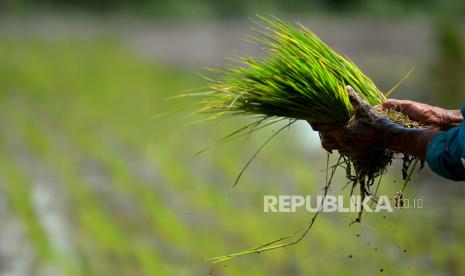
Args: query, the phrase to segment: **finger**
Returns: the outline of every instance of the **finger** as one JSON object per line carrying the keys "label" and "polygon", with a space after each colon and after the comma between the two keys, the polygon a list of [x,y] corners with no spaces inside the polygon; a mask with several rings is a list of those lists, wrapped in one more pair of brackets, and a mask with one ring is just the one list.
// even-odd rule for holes
{"label": "finger", "polygon": [[344,149],[338,149],[338,151],[341,155],[348,156],[354,158],[356,158],[364,155],[364,153],[359,151],[360,150]]}
{"label": "finger", "polygon": [[388,99],[381,104],[384,109],[393,109],[397,111],[401,111],[407,109],[411,106],[411,101],[405,100]]}
{"label": "finger", "polygon": [[354,109],[355,114],[358,115],[367,114],[371,107],[368,103],[364,101],[361,97],[351,86],[347,86],[346,88],[348,93],[350,103],[351,103]]}
{"label": "finger", "polygon": [[374,109],[379,112],[383,111],[384,108],[383,108],[382,104],[377,105],[373,106]]}
{"label": "finger", "polygon": [[322,124],[318,123],[312,123],[307,121],[311,127],[312,129],[312,130],[316,131],[320,131],[323,126]]}
{"label": "finger", "polygon": [[333,143],[337,143],[334,141],[336,141],[335,137],[329,134],[322,132],[320,132],[319,135],[321,141],[322,141]]}
{"label": "finger", "polygon": [[397,109],[399,105],[399,104],[398,100],[392,99],[386,99],[388,100],[384,101],[381,105],[383,109]]}
{"label": "finger", "polygon": [[332,151],[337,149],[337,144],[325,142],[322,141],[321,144],[322,148],[326,150],[327,152],[332,153],[334,152]]}
{"label": "finger", "polygon": [[332,150],[341,148],[341,144],[339,143],[340,137],[344,136],[343,130],[340,128],[322,132],[319,133],[321,142],[323,148],[332,154]]}
{"label": "finger", "polygon": [[321,146],[327,151],[330,153],[332,153],[332,149],[333,150],[338,148],[338,145],[335,140],[330,137],[324,135],[320,135]]}

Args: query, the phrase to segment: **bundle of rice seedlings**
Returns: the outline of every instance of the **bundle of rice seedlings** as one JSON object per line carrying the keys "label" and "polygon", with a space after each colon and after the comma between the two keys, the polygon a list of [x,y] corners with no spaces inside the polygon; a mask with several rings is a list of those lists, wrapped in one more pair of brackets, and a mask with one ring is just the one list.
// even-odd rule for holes
{"label": "bundle of rice seedlings", "polygon": [[[259,36],[250,38],[265,47],[269,54],[260,58],[238,58],[235,65],[231,65],[223,70],[213,70],[222,76],[210,82],[210,91],[199,94],[204,97],[199,112],[211,114],[210,119],[233,115],[247,115],[258,116],[256,122],[238,130],[234,134],[250,129],[255,129],[278,122],[283,118],[290,119],[292,123],[296,120],[305,120],[311,123],[319,123],[343,125],[350,119],[354,112],[345,86],[351,85],[365,101],[374,106],[382,103],[390,92],[384,94],[376,86],[350,59],[342,56],[318,38],[316,34],[302,25],[293,25],[276,18],[270,19],[258,17],[268,25],[258,30]],[[376,177],[381,176],[395,155],[388,148],[366,154],[361,157],[342,156],[337,164],[345,168],[347,177],[352,183],[352,193],[358,184],[362,196],[374,194],[369,190]],[[387,110],[383,113],[394,121],[407,126],[415,126],[403,114],[392,110]],[[404,161],[409,165],[412,158],[407,156]],[[356,220],[360,221],[361,212]]]}
{"label": "bundle of rice seedlings", "polygon": [[258,31],[263,37],[250,37],[266,46],[271,55],[261,58],[242,58],[238,60],[239,65],[233,65],[223,70],[215,70],[225,75],[221,78],[211,83],[211,88],[217,93],[210,93],[202,111],[213,113],[219,116],[230,114],[239,114],[243,115],[258,114],[273,117],[285,117],[306,120],[313,123],[346,123],[352,114],[352,107],[349,101],[345,85],[351,85],[364,99],[373,105],[379,104],[387,98],[366,75],[348,59],[341,56],[323,42],[312,32],[301,25],[296,27],[278,19],[272,20],[261,18],[271,26],[264,31]]}

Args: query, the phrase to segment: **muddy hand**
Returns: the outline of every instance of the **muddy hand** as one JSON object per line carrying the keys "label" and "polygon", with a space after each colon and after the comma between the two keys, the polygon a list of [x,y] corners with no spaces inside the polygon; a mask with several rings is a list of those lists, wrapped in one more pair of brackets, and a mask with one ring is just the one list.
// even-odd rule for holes
{"label": "muddy hand", "polygon": [[385,117],[361,98],[357,92],[352,87],[348,86],[347,90],[350,102],[354,109],[354,114],[345,126],[339,127],[335,127],[330,125],[318,124],[315,127],[312,123],[312,128],[319,131],[322,147],[328,151],[337,150],[342,154],[349,156],[355,156],[362,155],[374,150],[384,148],[386,144],[386,139],[388,139],[387,130],[395,124]]}

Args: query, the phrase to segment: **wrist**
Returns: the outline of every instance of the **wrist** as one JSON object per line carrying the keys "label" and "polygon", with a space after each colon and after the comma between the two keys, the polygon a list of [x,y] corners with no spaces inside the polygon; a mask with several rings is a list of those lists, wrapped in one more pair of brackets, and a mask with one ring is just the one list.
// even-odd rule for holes
{"label": "wrist", "polygon": [[398,125],[391,128],[387,136],[387,148],[388,148],[395,152],[407,154],[412,155],[424,161],[427,147],[429,143],[439,132],[430,130],[423,129],[407,128]]}

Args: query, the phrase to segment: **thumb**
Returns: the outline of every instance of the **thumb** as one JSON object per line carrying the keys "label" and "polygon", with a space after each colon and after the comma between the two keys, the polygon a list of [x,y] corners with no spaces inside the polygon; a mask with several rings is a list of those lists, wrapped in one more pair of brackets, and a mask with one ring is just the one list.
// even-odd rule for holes
{"label": "thumb", "polygon": [[346,88],[348,93],[349,100],[352,105],[353,106],[355,115],[358,116],[363,114],[367,114],[372,107],[364,100],[361,97],[351,86],[347,86]]}

